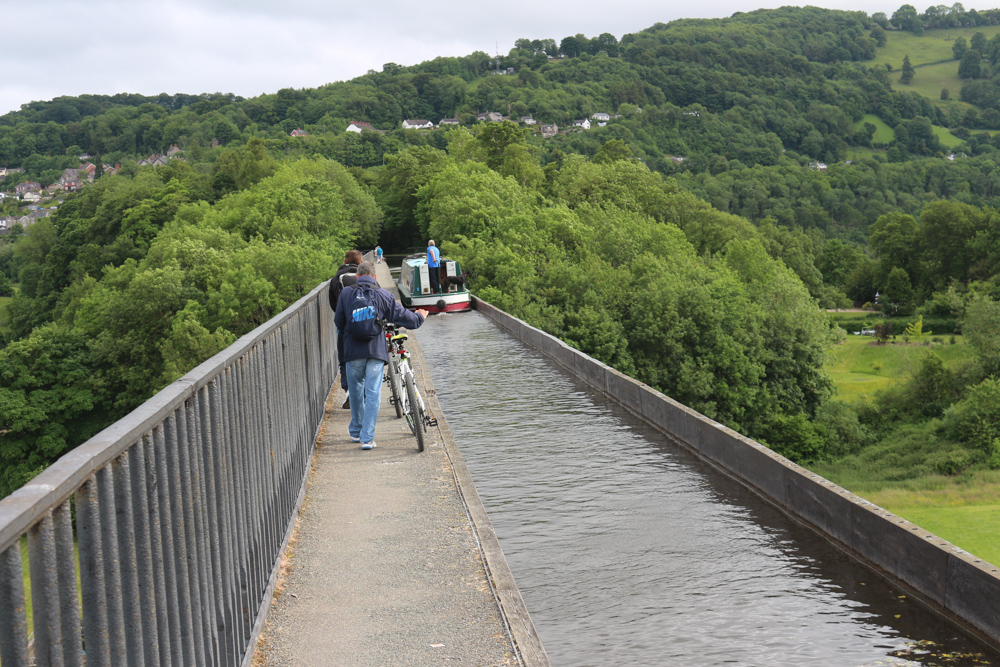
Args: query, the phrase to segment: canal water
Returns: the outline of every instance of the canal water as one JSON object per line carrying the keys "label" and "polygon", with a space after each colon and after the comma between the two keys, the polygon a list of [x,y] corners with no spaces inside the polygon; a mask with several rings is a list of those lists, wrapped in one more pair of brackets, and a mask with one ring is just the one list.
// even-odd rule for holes
{"label": "canal water", "polygon": [[555,666],[726,665],[1000,665],[998,655],[721,473],[589,389],[479,315],[471,312],[430,317],[417,333],[442,405],[547,653]]}

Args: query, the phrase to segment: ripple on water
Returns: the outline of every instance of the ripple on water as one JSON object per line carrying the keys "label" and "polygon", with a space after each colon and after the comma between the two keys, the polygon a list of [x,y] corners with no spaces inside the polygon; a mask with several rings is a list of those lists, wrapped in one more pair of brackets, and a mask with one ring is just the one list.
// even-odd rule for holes
{"label": "ripple on water", "polygon": [[[430,318],[418,332],[442,405],[544,645],[554,665],[871,665],[931,663],[939,653],[960,654],[988,651],[909,598],[757,497],[561,372],[474,312]],[[915,640],[932,641],[929,658],[905,652]],[[960,658],[947,664],[976,664]],[[997,665],[995,653],[985,655]]]}

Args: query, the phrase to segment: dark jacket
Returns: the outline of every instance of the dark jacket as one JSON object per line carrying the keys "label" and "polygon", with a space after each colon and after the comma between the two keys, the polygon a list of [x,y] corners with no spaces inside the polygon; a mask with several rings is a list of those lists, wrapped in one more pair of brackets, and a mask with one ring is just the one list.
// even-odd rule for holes
{"label": "dark jacket", "polygon": [[[340,266],[330,283],[329,290],[329,301],[331,309],[336,310],[337,304],[343,287],[355,284],[358,265],[345,263]],[[345,274],[351,274],[346,276],[341,282],[341,276]]]}
{"label": "dark jacket", "polygon": [[[385,289],[377,288],[375,292],[379,317],[407,329],[418,329],[425,320],[422,316],[407,310]],[[379,336],[369,341],[357,340],[348,335],[344,335],[344,362],[360,358],[379,358],[388,364],[388,358],[383,337]],[[344,287],[340,296],[335,315],[335,326],[340,331],[344,331],[353,298],[354,286]],[[361,284],[369,284],[377,287],[377,283],[373,276],[360,276],[357,282]]]}

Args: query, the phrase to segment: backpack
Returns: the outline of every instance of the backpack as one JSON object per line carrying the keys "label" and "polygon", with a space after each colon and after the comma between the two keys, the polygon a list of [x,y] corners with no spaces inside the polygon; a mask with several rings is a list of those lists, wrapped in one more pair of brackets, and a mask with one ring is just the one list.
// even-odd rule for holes
{"label": "backpack", "polygon": [[376,287],[365,284],[356,284],[346,313],[347,319],[345,327],[345,332],[356,340],[370,341],[382,334],[382,319],[379,310],[379,301],[376,295]]}
{"label": "backpack", "polygon": [[344,287],[354,285],[357,279],[356,268],[352,271],[347,272],[334,277],[331,281],[329,289],[329,300],[331,309],[336,311],[338,301]]}

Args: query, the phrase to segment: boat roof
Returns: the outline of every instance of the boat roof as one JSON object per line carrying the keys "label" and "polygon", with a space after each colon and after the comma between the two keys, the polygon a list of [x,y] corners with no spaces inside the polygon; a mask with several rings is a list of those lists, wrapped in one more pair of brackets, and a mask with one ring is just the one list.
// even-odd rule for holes
{"label": "boat roof", "polygon": [[[418,266],[426,263],[426,253],[415,253],[404,258],[404,262],[412,266]],[[440,258],[440,262],[453,261],[458,261],[447,258],[442,255]]]}

